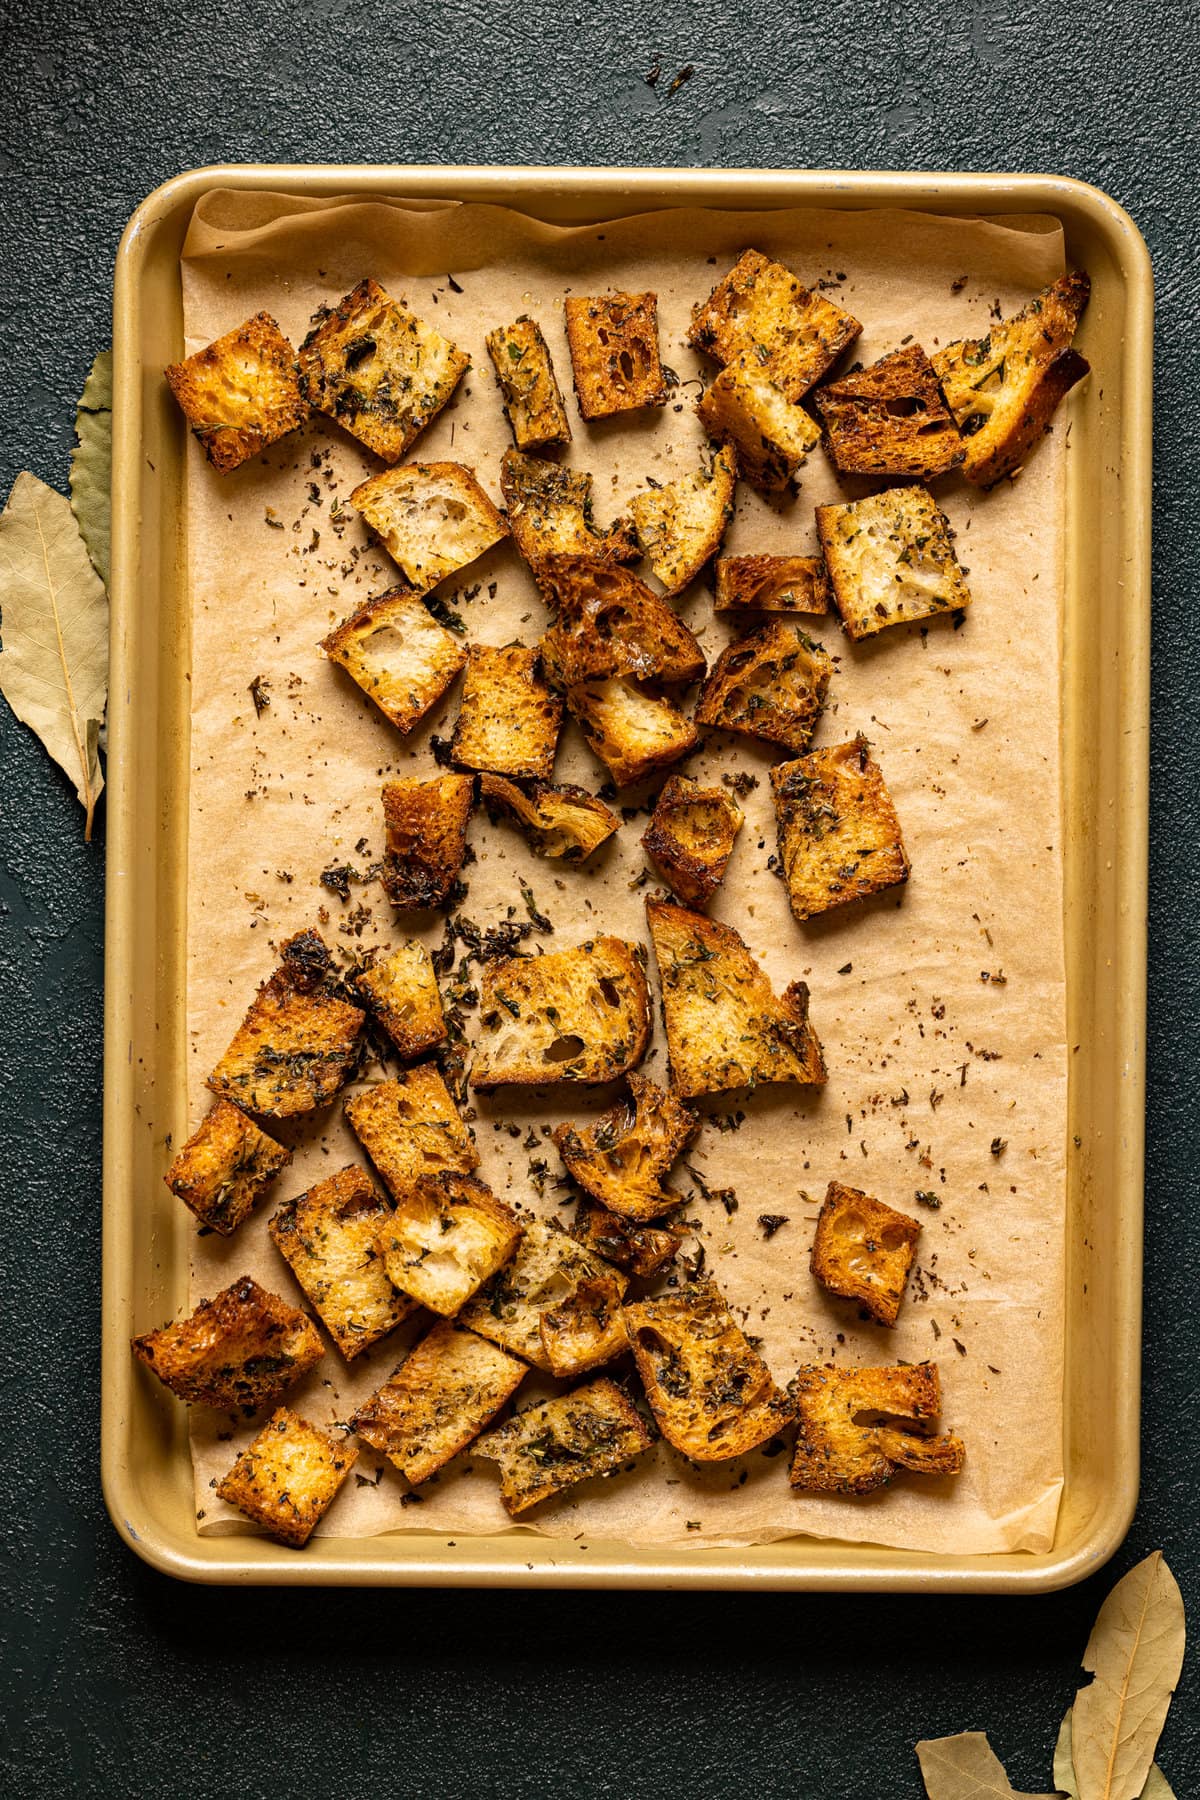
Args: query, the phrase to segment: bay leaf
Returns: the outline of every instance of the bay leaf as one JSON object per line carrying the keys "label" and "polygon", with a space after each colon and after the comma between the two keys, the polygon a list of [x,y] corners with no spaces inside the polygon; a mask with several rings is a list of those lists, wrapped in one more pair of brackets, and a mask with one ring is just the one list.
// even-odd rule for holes
{"label": "bay leaf", "polygon": [[103,786],[97,742],[106,704],[108,660],[108,606],[105,588],[94,567],[68,501],[27,471],[18,476],[0,519],[0,688],[16,715],[33,730],[74,784],[86,814],[85,836],[90,839],[95,806]]}
{"label": "bay leaf", "polygon": [[1083,1656],[1083,1666],[1095,1679],[1075,1696],[1071,1728],[1071,1755],[1080,1800],[1139,1800],[1150,1776],[1154,1754],[1182,1663],[1185,1640],[1184,1609],[1178,1586],[1160,1552],[1154,1552],[1131,1570],[1110,1593],[1100,1611]]}
{"label": "bay leaf", "polygon": [[110,579],[112,396],[113,361],[111,349],[97,354],[84,386],[75,421],[76,444],[72,454],[69,475],[71,505],[95,569],[107,588]]}
{"label": "bay leaf", "polygon": [[922,1740],[916,1747],[928,1800],[1055,1800],[1055,1796],[1018,1794],[1011,1786],[1003,1766],[992,1749],[985,1733],[966,1732],[933,1740]]}
{"label": "bay leaf", "polygon": [[[1079,1791],[1074,1771],[1072,1755],[1072,1711],[1068,1710],[1063,1720],[1054,1752],[1053,1775],[1055,1787],[1067,1796],[1067,1800],[1079,1800]],[[1160,1767],[1154,1763],[1138,1800],[1175,1800],[1175,1796]]]}

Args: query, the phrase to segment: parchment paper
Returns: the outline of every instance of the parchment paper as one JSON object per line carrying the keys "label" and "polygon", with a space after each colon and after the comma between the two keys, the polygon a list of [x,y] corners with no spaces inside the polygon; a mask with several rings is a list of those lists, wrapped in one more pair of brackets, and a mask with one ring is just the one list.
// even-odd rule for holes
{"label": "parchment paper", "polygon": [[[938,484],[975,600],[964,619],[890,631],[855,649],[830,619],[814,625],[839,667],[816,745],[867,732],[895,798],[914,870],[909,886],[800,927],[767,863],[775,848],[765,746],[715,733],[687,768],[705,779],[744,769],[758,777],[730,871],[711,910],[740,930],[778,988],[803,975],[831,1077],[820,1095],[786,1087],[711,1100],[691,1161],[710,1188],[735,1190],[733,1213],[678,1171],[710,1268],[782,1382],[802,1363],[938,1360],[946,1423],[966,1438],[967,1466],[956,1480],[905,1478],[866,1500],[793,1495],[778,1446],[699,1472],[661,1444],[636,1469],[540,1509],[528,1528],[547,1535],[737,1546],[801,1534],[964,1553],[1047,1548],[1061,1489],[1065,1082],[1058,727],[1065,434],[1056,431],[1017,482],[982,496],[955,479]],[[864,320],[864,362],[914,337],[927,348],[985,329],[992,307],[1013,308],[1063,269],[1062,232],[1047,218],[972,223],[899,213],[670,211],[565,231],[490,206],[337,201],[218,191],[198,204],[183,256],[188,351],[266,306],[298,344],[313,312],[370,273],[471,353],[473,371],[413,454],[466,461],[498,501],[498,460],[510,440],[484,346],[485,331],[527,310],[542,324],[569,397],[562,295],[617,288],[658,290],[663,356],[682,383],[664,411],[588,427],[572,413],[571,465],[595,471],[597,518],[606,523],[641,486],[696,467],[705,442],[693,412],[702,365],[682,344],[691,306],[750,244],[782,259]],[[188,994],[191,1124],[209,1105],[203,1083],[288,934],[315,923],[341,951],[411,935],[370,881],[342,901],[317,879],[332,864],[366,870],[382,853],[381,780],[434,768],[429,735],[451,730],[458,692],[407,742],[315,647],[330,627],[396,575],[344,502],[375,461],[328,420],[224,479],[190,445],[187,488],[193,683]],[[476,813],[463,912],[484,927],[523,909],[517,880],[526,879],[563,948],[599,929],[646,941],[640,815],[583,872],[535,857],[515,830]],[[898,1329],[889,1333],[818,1290],[807,1268],[814,1219],[832,1176],[921,1218],[924,1235]],[[493,1465],[464,1456],[412,1500],[399,1474],[366,1448],[324,1526],[333,1533],[508,1530]],[[335,1107],[287,1131],[297,1156],[257,1214],[233,1239],[196,1238],[193,1299],[247,1272],[296,1302],[303,1298],[266,1232],[274,1205],[362,1154]],[[597,1104],[569,1089],[476,1102],[480,1173],[503,1196],[570,1221],[546,1129]],[[512,545],[502,546],[443,590],[478,642],[536,641],[547,617]],[[801,472],[799,498],[770,505],[743,484],[725,551],[814,551],[813,504],[851,493],[819,449]],[[345,1420],[401,1359],[403,1331],[348,1368],[334,1348],[288,1402],[319,1425]],[[203,1532],[249,1529],[211,1490],[253,1428],[200,1414],[192,1420],[198,1523]],[[700,586],[680,606],[713,658],[731,631]],[[596,789],[607,777],[569,725],[555,775]],[[646,1070],[665,1080],[667,1051],[658,1023]],[[269,682],[270,708],[257,718],[248,684]],[[788,1218],[768,1240],[762,1214]]]}

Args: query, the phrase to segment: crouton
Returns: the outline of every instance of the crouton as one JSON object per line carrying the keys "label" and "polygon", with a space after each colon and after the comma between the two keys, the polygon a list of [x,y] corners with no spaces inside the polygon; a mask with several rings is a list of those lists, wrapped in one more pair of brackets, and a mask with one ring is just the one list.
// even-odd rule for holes
{"label": "crouton", "polygon": [[388,1279],[374,1244],[392,1211],[364,1171],[351,1164],[281,1205],[269,1222],[269,1234],[338,1347],[349,1362],[399,1325],[413,1309],[413,1303],[398,1294]]}
{"label": "crouton", "polygon": [[165,368],[166,381],[213,468],[227,474],[306,422],[310,412],[300,387],[294,350],[271,315],[263,311],[184,360]]}
{"label": "crouton", "polygon": [[508,326],[498,328],[487,334],[486,345],[495,369],[514,443],[520,451],[565,447],[572,437],[563,399],[546,341],[538,324],[525,314]]}
{"label": "crouton", "polygon": [[625,1307],[625,1320],[637,1368],[658,1427],[671,1446],[696,1462],[719,1462],[747,1453],[770,1439],[794,1418],[796,1409],[737,1325],[714,1282],[701,1278],[681,1291]]}
{"label": "crouton", "polygon": [[697,416],[710,439],[731,446],[737,454],[737,474],[758,489],[772,493],[784,489],[820,439],[820,430],[802,405],[789,400],[779,385],[763,370],[754,354],[737,358],[719,373],[697,404]]}
{"label": "crouton", "polygon": [[324,1355],[323,1341],[306,1314],[260,1286],[251,1276],[242,1276],[212,1300],[202,1299],[191,1314],[132,1340],[133,1353],[179,1398],[190,1404],[254,1412],[306,1374]]}
{"label": "crouton", "polygon": [[543,1347],[551,1374],[560,1379],[574,1379],[614,1360],[629,1348],[621,1307],[624,1280],[610,1273],[582,1283],[560,1303],[542,1312],[539,1325]]}
{"label": "crouton", "polygon": [[463,1309],[458,1322],[547,1372],[551,1364],[541,1336],[541,1321],[545,1310],[559,1306],[585,1284],[606,1277],[612,1279],[623,1297],[628,1279],[565,1233],[558,1225],[531,1219],[525,1222],[524,1234],[513,1257]]}
{"label": "crouton", "polygon": [[671,776],[663,787],[642,843],[656,870],[684,903],[699,908],[708,902],[725,874],[742,821],[742,812],[725,787],[703,788],[689,777]]}
{"label": "crouton", "polygon": [[447,774],[426,780],[414,776],[385,783],[382,790],[385,825],[385,847],[381,878],[388,900],[399,910],[422,910],[443,905],[449,897],[464,860],[467,827],[474,799],[474,783],[469,775]]}
{"label": "crouton", "polygon": [[1054,411],[1067,392],[1090,371],[1086,359],[1070,346],[1091,292],[1087,274],[1073,272],[1060,277],[1012,318],[992,326],[986,337],[956,341],[934,355],[933,366],[965,443],[964,477],[973,483],[985,487],[1019,470],[1050,426]]}
{"label": "crouton", "polygon": [[473,1175],[444,1172],[419,1180],[401,1200],[377,1236],[377,1245],[390,1282],[435,1313],[452,1317],[511,1256],[522,1234],[516,1215]]}
{"label": "crouton", "polygon": [[501,647],[471,645],[460,710],[452,738],[452,756],[459,765],[509,776],[547,778],[552,774],[562,716],[562,701],[543,679],[539,650],[516,643]]}
{"label": "crouton", "polygon": [[378,536],[413,588],[423,592],[471,564],[508,535],[508,526],[469,468],[453,462],[407,464],[371,477],[352,491],[350,501]]}
{"label": "crouton", "polygon": [[817,1223],[811,1254],[811,1271],[818,1282],[831,1293],[859,1302],[880,1325],[895,1326],[921,1227],[918,1221],[859,1191],[835,1181],[830,1181]]}
{"label": "crouton", "polygon": [[568,297],[564,303],[567,335],[579,408],[584,420],[602,419],[630,410],[664,405],[669,392],[659,354],[656,293],[637,294],[619,293],[596,297]]}
{"label": "crouton", "polygon": [[656,1274],[674,1257],[684,1240],[684,1232],[663,1226],[632,1224],[593,1200],[580,1198],[571,1235],[580,1243],[610,1263],[641,1278],[650,1278]]}
{"label": "crouton", "polygon": [[406,942],[355,976],[354,984],[402,1058],[409,1059],[422,1055],[447,1039],[447,1028],[431,956],[424,946],[415,940]]}
{"label": "crouton", "polygon": [[923,1435],[926,1427],[936,1427],[941,1408],[940,1383],[936,1364],[845,1369],[814,1366],[802,1368],[789,1386],[797,1405],[799,1428],[789,1480],[794,1489],[847,1494],[867,1494],[890,1482],[897,1468],[928,1474],[956,1474],[963,1468],[964,1444],[954,1435]]}
{"label": "crouton", "polygon": [[825,425],[830,454],[839,472],[867,475],[891,475],[933,479],[962,464],[966,453],[957,426],[943,399],[932,364],[919,344],[896,350],[865,369],[855,371],[818,389],[812,397]]}
{"label": "crouton", "polygon": [[285,1407],[280,1407],[217,1485],[217,1495],[263,1528],[269,1536],[290,1547],[302,1548],[334,1500],[359,1455],[357,1448],[325,1434]]}
{"label": "crouton", "polygon": [[689,584],[716,553],[733,512],[737,472],[736,454],[729,445],[722,445],[711,462],[695,473],[635,495],[630,506],[638,541],[668,596],[676,594]]}
{"label": "crouton", "polygon": [[440,699],[466,661],[467,649],[458,637],[435,619],[416,593],[399,586],[364,604],[323,640],[320,646],[330,660],[340,665],[400,732],[408,734]]}
{"label": "crouton", "polygon": [[481,987],[480,1028],[470,1080],[473,1088],[484,1093],[503,1085],[539,1085],[562,1082],[593,1085],[614,1079],[640,1063],[650,1037],[649,998],[641,948],[614,937],[601,936],[570,949],[540,956],[497,959],[483,968]]}
{"label": "crouton", "polygon": [[501,462],[501,487],[507,512],[509,527],[518,550],[540,582],[542,566],[550,555],[571,553],[597,556],[618,562],[637,561],[641,554],[629,519],[620,519],[604,531],[594,524],[592,508],[593,477],[588,473],[564,468],[558,464],[508,450]]}
{"label": "crouton", "polygon": [[753,360],[780,388],[788,400],[798,401],[832,366],[861,333],[861,324],[821,293],[808,290],[790,271],[754,250],[747,250],[706,300],[695,309],[687,341],[724,365],[743,357]]}
{"label": "crouton", "polygon": [[892,801],[866,739],[862,737],[773,767],[770,772],[776,815],[781,866],[793,913],[800,921],[908,880],[909,864]]}
{"label": "crouton", "polygon": [[808,1021],[808,988],[802,981],[793,982],[779,998],[735,929],[673,904],[649,901],[647,913],[658,966],[673,1089],[685,1098],[770,1082],[791,1081],[809,1085],[823,1084],[826,1078],[820,1044]]}
{"label": "crouton", "polygon": [[751,610],[769,613],[822,615],[829,611],[829,588],[823,557],[752,555],[717,559],[716,566],[715,608],[719,611]]}
{"label": "crouton", "polygon": [[174,1159],[164,1179],[168,1187],[185,1204],[202,1224],[225,1236],[231,1235],[251,1212],[283,1168],[291,1161],[292,1153],[262,1131],[234,1105],[219,1098]]}
{"label": "crouton", "polygon": [[851,503],[817,506],[816,516],[833,594],[845,633],[856,641],[891,626],[966,607],[971,598],[955,555],[949,522],[926,489],[914,486],[890,489]]}
{"label": "crouton", "polygon": [[469,1133],[435,1064],[425,1063],[406,1070],[400,1079],[372,1084],[345,1101],[346,1118],[393,1196],[399,1201],[407,1197],[421,1179],[444,1171],[469,1172],[478,1166],[479,1157]]}
{"label": "crouton", "polygon": [[527,1364],[451,1320],[439,1319],[413,1348],[388,1381],[361,1406],[351,1421],[352,1429],[369,1445],[384,1454],[414,1487],[426,1481],[469,1445],[511,1397],[528,1371]]}
{"label": "crouton", "polygon": [[510,1515],[518,1518],[539,1504],[592,1477],[611,1475],[651,1445],[654,1435],[621,1387],[603,1376],[589,1384],[525,1410],[479,1440],[475,1453],[500,1465],[502,1500]]}
{"label": "crouton", "polygon": [[577,684],[566,692],[567,706],[580,725],[589,746],[608,769],[617,788],[627,787],[689,754],[699,744],[699,732],[691,720],[665,698],[646,692],[636,681],[623,677]]}
{"label": "crouton", "polygon": [[479,777],[480,796],[492,813],[497,807],[513,818],[524,832],[532,848],[544,857],[582,863],[619,830],[620,820],[599,798],[576,786],[532,782],[525,790],[502,777],[485,772]]}
{"label": "crouton", "polygon": [[318,933],[308,929],[283,943],[281,964],[260,989],[230,1045],[207,1080],[210,1090],[250,1112],[277,1119],[314,1110],[332,1098],[349,1074],[366,1014],[333,994],[334,975],[330,952]]}
{"label": "crouton", "polygon": [[656,594],[631,571],[594,556],[556,555],[545,561],[543,592],[557,619],[542,641],[543,656],[549,673],[563,687],[619,675],[653,678],[666,683],[690,683],[704,674],[707,664],[698,640],[663,597]]}
{"label": "crouton", "polygon": [[729,644],[719,657],[701,689],[695,712],[697,723],[733,731],[798,752],[806,751],[822,709],[834,666],[821,645],[813,640],[791,618],[773,617],[746,635]]}
{"label": "crouton", "polygon": [[301,347],[299,363],[306,394],[313,407],[331,417],[387,463],[395,463],[445,406],[469,364],[469,357],[411,312],[404,302],[390,297],[372,278],[365,278],[331,310],[321,316]]}
{"label": "crouton", "polygon": [[669,1170],[699,1128],[696,1117],[678,1098],[634,1070],[628,1076],[630,1099],[617,1105],[585,1127],[564,1123],[553,1131],[552,1138],[572,1179],[613,1214],[636,1221],[648,1221],[680,1204],[682,1196],[664,1185]]}

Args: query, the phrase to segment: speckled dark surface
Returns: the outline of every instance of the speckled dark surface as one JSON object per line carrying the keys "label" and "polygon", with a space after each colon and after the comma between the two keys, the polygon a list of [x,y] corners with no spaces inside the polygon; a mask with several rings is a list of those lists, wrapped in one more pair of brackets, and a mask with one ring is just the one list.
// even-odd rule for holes
{"label": "speckled dark surface", "polygon": [[[1095,181],[1130,209],[1152,248],[1158,287],[1153,844],[1145,1452],[1142,1503],[1114,1574],[1157,1545],[1165,1549],[1199,1618],[1194,1315],[1200,1146],[1191,1048],[1197,1011],[1197,661],[1197,222],[1194,123],[1195,20],[1187,0],[1165,0],[1137,21],[1114,1],[910,3],[899,26],[881,0],[583,7],[534,0],[510,9],[468,0],[125,4],[1,0],[0,22],[0,283],[7,326],[0,366],[0,491],[23,466],[64,486],[74,403],[94,351],[110,340],[111,262],[123,222],[144,193],[180,169],[215,160],[574,161],[1049,170]],[[855,1800],[919,1794],[915,1738],[985,1726],[1019,1788],[1047,1788],[1050,1748],[1108,1572],[1072,1592],[1026,1601],[202,1591],[177,1586],[140,1565],[109,1528],[98,1484],[98,1352],[103,826],[89,849],[68,785],[0,702],[0,1092],[4,1092],[0,1287],[5,1303],[3,1426],[10,1468],[0,1527],[9,1601],[3,1679],[11,1793],[283,1796],[397,1788],[424,1794],[778,1796]],[[1182,1799],[1200,1778],[1200,1739],[1186,1689],[1170,1717],[1161,1758]],[[691,63],[694,75],[670,95],[670,77]],[[641,78],[658,61],[665,77],[653,90]]]}

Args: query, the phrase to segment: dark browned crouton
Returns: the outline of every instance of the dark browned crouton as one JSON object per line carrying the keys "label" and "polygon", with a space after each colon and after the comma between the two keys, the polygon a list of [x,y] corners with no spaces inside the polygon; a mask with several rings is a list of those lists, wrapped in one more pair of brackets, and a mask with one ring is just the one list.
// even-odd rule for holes
{"label": "dark browned crouton", "polygon": [[893,352],[867,368],[845,376],[817,390],[813,397],[825,425],[830,453],[838,470],[844,473],[907,476],[930,480],[962,464],[966,453],[955,422],[943,399],[934,369],[921,346],[913,344]]}
{"label": "dark browned crouton", "polygon": [[636,494],[630,505],[639,544],[668,595],[676,594],[688,585],[716,553],[733,512],[737,472],[737,456],[727,443],[718,450],[711,463],[702,465],[696,473]]}
{"label": "dark browned crouton", "polygon": [[202,1298],[192,1314],[132,1340],[133,1352],[181,1399],[190,1404],[251,1412],[267,1403],[307,1373],[324,1355],[324,1346],[309,1317],[244,1275],[210,1301]]}
{"label": "dark browned crouton", "polygon": [[828,370],[861,333],[861,324],[821,293],[808,290],[788,269],[749,249],[703,303],[695,309],[688,342],[725,365],[743,356],[777,384],[788,400],[798,401]]}
{"label": "dark browned crouton", "polygon": [[571,1178],[621,1219],[648,1221],[680,1204],[682,1196],[664,1184],[671,1167],[698,1129],[695,1115],[674,1095],[633,1070],[628,1077],[630,1100],[616,1106],[586,1127],[563,1123],[551,1135]]}
{"label": "dark browned crouton", "polygon": [[650,678],[666,683],[690,683],[705,673],[706,661],[698,640],[663,597],[655,593],[631,571],[597,557],[555,555],[544,563],[544,593],[557,618],[543,639],[542,652],[549,673],[562,687],[615,676]]}
{"label": "dark browned crouton", "polygon": [[702,788],[691,778],[671,776],[663,787],[642,843],[651,862],[678,897],[692,907],[705,906],[724,877],[742,821],[742,812],[725,787]]}
{"label": "dark browned crouton", "polygon": [[819,1216],[811,1253],[811,1272],[826,1290],[861,1304],[879,1324],[895,1326],[921,1228],[919,1222],[860,1191],[831,1180]]}
{"label": "dark browned crouton", "polygon": [[513,1394],[528,1370],[527,1364],[451,1320],[438,1319],[387,1382],[360,1407],[350,1425],[364,1441],[383,1453],[414,1487],[427,1480],[470,1444]]}
{"label": "dark browned crouton", "polygon": [[447,689],[468,658],[464,643],[435,619],[417,594],[400,586],[366,603],[322,641],[321,647],[330,660],[337,662],[401,732],[410,732]]}
{"label": "dark browned crouton", "polygon": [[411,1059],[434,1048],[448,1037],[439,989],[430,954],[417,940],[403,944],[355,976],[355,985],[403,1059]]}
{"label": "dark browned crouton", "polygon": [[703,685],[694,715],[698,723],[741,733],[798,752],[806,750],[822,709],[834,667],[827,653],[791,619],[773,618],[725,648]]}
{"label": "dark browned crouton", "polygon": [[793,913],[802,920],[908,880],[909,867],[895,810],[878,766],[871,760],[868,742],[861,737],[771,768],[771,779],[779,837],[780,859]]}
{"label": "dark browned crouton", "polygon": [[585,1247],[612,1264],[642,1278],[648,1278],[660,1272],[677,1252],[684,1240],[684,1232],[661,1225],[638,1225],[620,1217],[595,1201],[580,1198],[571,1235]]}
{"label": "dark browned crouton", "polygon": [[499,807],[518,823],[535,852],[546,857],[580,862],[588,858],[619,829],[620,820],[602,801],[585,790],[571,785],[556,786],[534,781],[525,790],[503,777],[483,772],[479,782],[481,800],[492,810]]}
{"label": "dark browned crouton", "polygon": [[639,294],[619,293],[596,297],[568,297],[564,303],[567,334],[580,413],[587,420],[600,419],[633,409],[662,406],[669,395],[659,353],[656,293],[647,292]]}
{"label": "dark browned crouton", "polygon": [[971,598],[955,555],[949,522],[925,487],[893,488],[855,502],[816,507],[816,518],[835,602],[846,634],[856,641],[895,624],[917,621],[968,606]]}
{"label": "dark browned crouton", "polygon": [[539,648],[513,644],[502,647],[471,646],[461,705],[452,740],[452,756],[457,763],[467,767],[515,777],[549,778],[553,769],[562,714],[562,701],[543,678]]}
{"label": "dark browned crouton", "polygon": [[394,1198],[404,1199],[421,1179],[445,1170],[467,1172],[478,1166],[479,1156],[438,1069],[431,1062],[410,1068],[397,1080],[375,1083],[346,1099],[345,1116]]}
{"label": "dark browned crouton", "polygon": [[217,1100],[173,1161],[165,1177],[166,1184],[205,1226],[228,1237],[249,1214],[282,1169],[290,1162],[292,1153],[258,1128],[245,1114],[226,1100]]}
{"label": "dark browned crouton", "polygon": [[269,1536],[290,1547],[302,1548],[332,1503],[358,1457],[358,1450],[343,1440],[335,1440],[283,1406],[277,1410],[216,1488],[217,1495],[264,1529]]}
{"label": "dark browned crouton", "polygon": [[420,1179],[401,1199],[378,1235],[377,1244],[389,1280],[397,1288],[435,1313],[452,1317],[512,1255],[523,1233],[515,1214],[482,1182],[467,1173],[445,1171]]}
{"label": "dark browned crouton", "polygon": [[609,1379],[602,1377],[580,1388],[525,1410],[478,1441],[476,1453],[500,1465],[502,1501],[511,1515],[518,1518],[540,1503],[589,1478],[612,1474],[651,1445],[654,1435],[622,1389]]}
{"label": "dark browned crouton", "polygon": [[823,557],[756,555],[717,559],[715,602],[717,610],[754,610],[771,613],[797,613],[819,615],[828,613],[830,604],[828,582]]}
{"label": "dark browned crouton", "polygon": [[642,1061],[650,1036],[649,998],[640,948],[615,937],[601,936],[570,949],[541,956],[498,959],[485,966],[481,982],[480,1027],[470,1085],[482,1093],[503,1085],[538,1085],[565,1082],[593,1085],[617,1078]]}
{"label": "dark browned crouton", "polygon": [[349,500],[369,524],[415,590],[423,592],[472,563],[508,535],[507,524],[470,469],[453,462],[407,464],[373,476],[353,490]]}
{"label": "dark browned crouton", "polygon": [[578,684],[567,691],[567,706],[579,723],[590,748],[607,767],[617,788],[629,786],[687,755],[700,742],[697,727],[673,703],[649,692],[629,677],[618,677]]}
{"label": "dark browned crouton", "polygon": [[837,1370],[829,1367],[803,1367],[789,1386],[798,1408],[799,1428],[790,1475],[791,1486],[800,1490],[865,1495],[889,1483],[898,1468],[926,1474],[956,1474],[963,1468],[964,1446],[958,1437],[925,1435],[928,1428],[936,1428],[941,1409],[940,1383],[937,1366],[926,1364]]}
{"label": "dark browned crouton", "polygon": [[504,406],[516,447],[521,451],[563,447],[571,441],[571,430],[547,343],[538,324],[524,314],[508,326],[498,328],[487,334],[486,343],[504,400]]}
{"label": "dark browned crouton", "polygon": [[448,774],[430,779],[405,778],[385,783],[382,791],[385,825],[385,849],[381,878],[388,900],[400,910],[419,910],[443,905],[449,896],[464,861],[466,832],[473,802],[474,784],[469,775]]}
{"label": "dark browned crouton", "polygon": [[399,1325],[413,1310],[413,1304],[398,1294],[388,1279],[374,1244],[392,1209],[362,1170],[351,1164],[283,1204],[269,1221],[270,1236],[347,1361],[367,1350]]}
{"label": "dark browned crouton", "polygon": [[588,473],[564,468],[559,464],[508,450],[501,462],[501,487],[507,511],[510,530],[519,552],[541,583],[543,564],[550,555],[561,554],[593,555],[620,562],[637,561],[641,553],[630,521],[622,518],[604,531],[594,524],[592,506],[593,477]]}
{"label": "dark browned crouton", "polygon": [[464,1306],[459,1322],[547,1372],[551,1366],[542,1335],[542,1318],[547,1309],[559,1306],[585,1285],[609,1276],[623,1296],[628,1279],[553,1224],[529,1218],[516,1252],[481,1292]]}
{"label": "dark browned crouton", "polygon": [[164,377],[213,467],[226,474],[306,422],[310,411],[301,391],[294,350],[270,314],[261,312],[181,362],[167,366]]}

